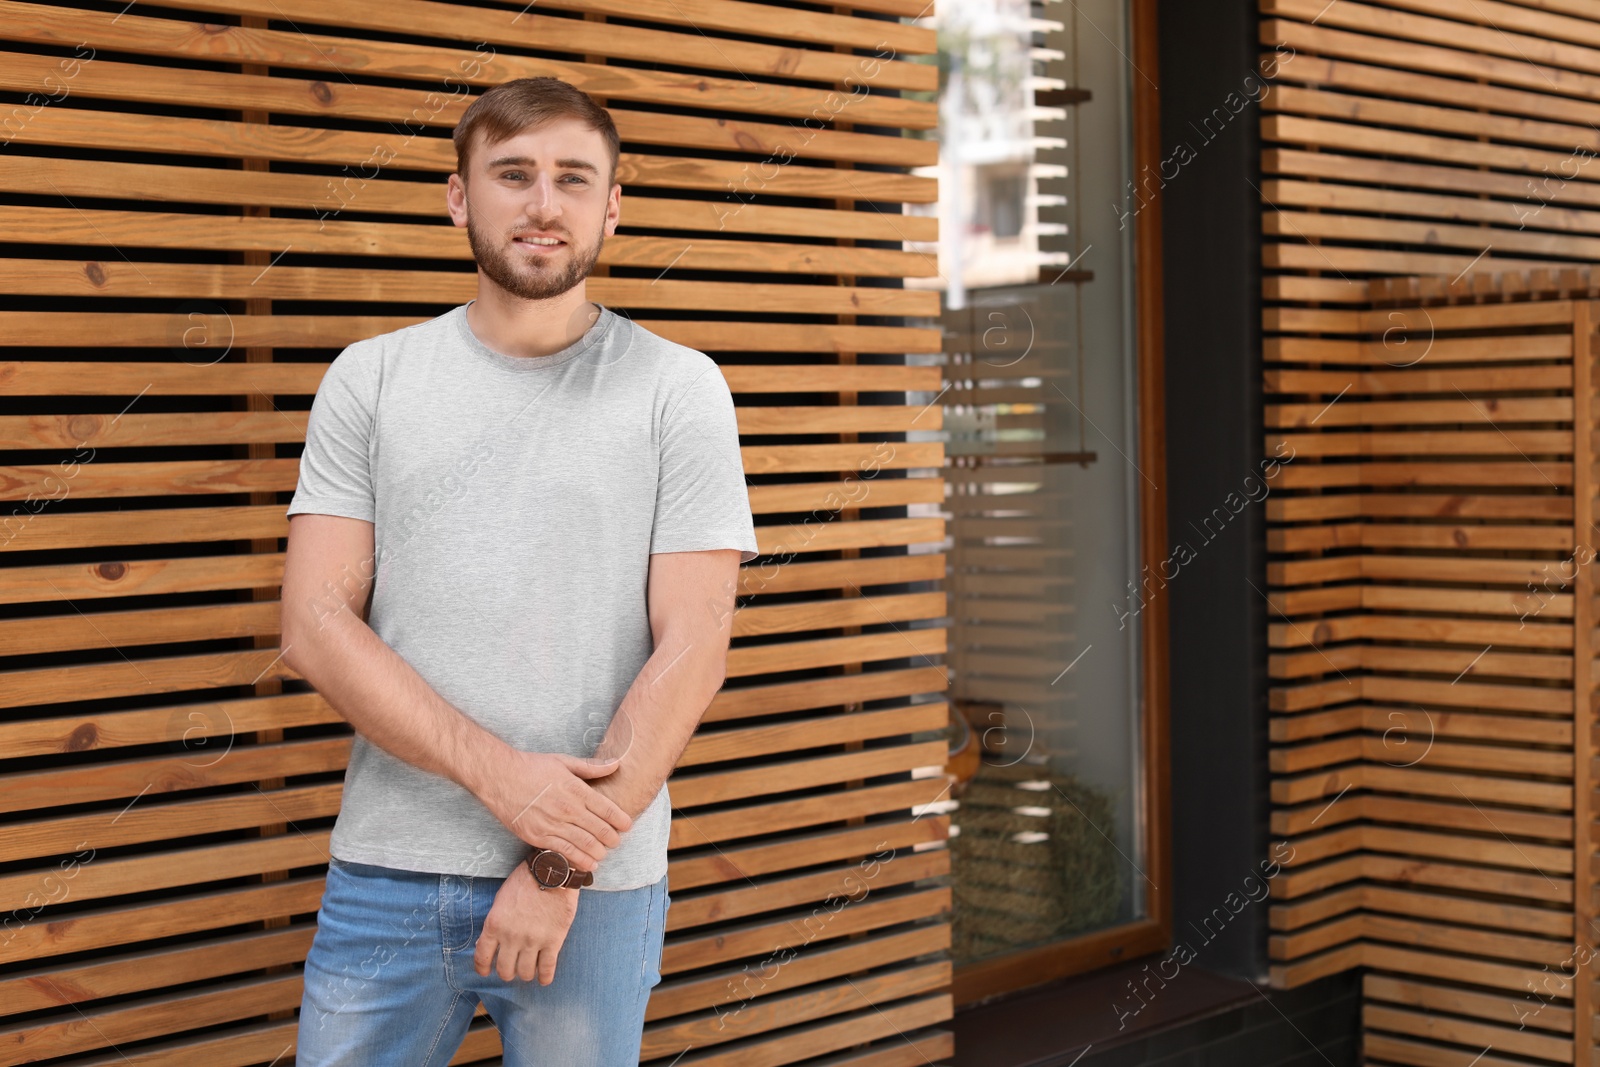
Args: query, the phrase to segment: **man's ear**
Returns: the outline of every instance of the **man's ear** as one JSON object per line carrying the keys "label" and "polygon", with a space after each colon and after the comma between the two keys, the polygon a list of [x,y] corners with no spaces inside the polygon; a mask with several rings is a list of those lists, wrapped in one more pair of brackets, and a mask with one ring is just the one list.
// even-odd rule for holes
{"label": "man's ear", "polygon": [[459,228],[467,225],[466,194],[466,187],[465,180],[457,173],[452,173],[447,180],[446,194],[447,210],[454,225]]}
{"label": "man's ear", "polygon": [[620,219],[621,185],[618,183],[613,185],[608,196],[608,204],[605,231],[605,236],[613,236]]}

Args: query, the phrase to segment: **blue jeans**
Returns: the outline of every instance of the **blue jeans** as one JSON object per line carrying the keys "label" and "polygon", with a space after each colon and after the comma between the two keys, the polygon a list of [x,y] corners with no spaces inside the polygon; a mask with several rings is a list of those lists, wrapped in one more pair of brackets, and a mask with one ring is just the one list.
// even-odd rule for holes
{"label": "blue jeans", "polygon": [[621,891],[581,890],[575,918],[559,953],[555,978],[549,986],[516,978],[507,983],[493,971],[481,978],[472,965],[476,942],[503,878],[423,873],[334,859],[330,863],[313,941],[306,960],[296,1055],[296,1067],[443,1067],[460,1047],[480,999],[501,1035],[505,1066],[615,1067],[638,1063],[646,1002],[660,975],[668,897],[665,877],[653,886]]}

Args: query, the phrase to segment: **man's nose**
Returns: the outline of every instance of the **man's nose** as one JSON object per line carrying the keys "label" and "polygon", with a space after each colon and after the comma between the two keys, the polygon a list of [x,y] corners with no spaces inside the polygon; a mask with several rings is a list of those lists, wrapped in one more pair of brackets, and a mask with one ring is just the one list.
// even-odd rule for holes
{"label": "man's nose", "polygon": [[556,213],[556,199],[554,195],[554,180],[549,174],[541,174],[536,177],[529,190],[529,207],[538,218],[548,218]]}

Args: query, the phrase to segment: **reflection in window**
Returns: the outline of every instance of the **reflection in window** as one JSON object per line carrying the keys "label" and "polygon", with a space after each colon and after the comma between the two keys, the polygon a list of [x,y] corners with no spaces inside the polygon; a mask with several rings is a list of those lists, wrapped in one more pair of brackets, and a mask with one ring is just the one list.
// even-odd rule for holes
{"label": "reflection in window", "polygon": [[1129,177],[1126,46],[1126,0],[1076,0],[1057,23],[1034,18],[1029,4],[1003,0],[949,0],[938,7],[943,71],[940,182],[940,278],[926,282],[944,291],[943,394],[943,430],[919,436],[945,442],[946,501],[921,511],[946,518],[950,626],[951,800],[956,959],[959,964],[1062,940],[1144,916],[1138,598],[1129,596],[1138,568],[1138,466],[1129,273],[1131,232],[1113,208]]}

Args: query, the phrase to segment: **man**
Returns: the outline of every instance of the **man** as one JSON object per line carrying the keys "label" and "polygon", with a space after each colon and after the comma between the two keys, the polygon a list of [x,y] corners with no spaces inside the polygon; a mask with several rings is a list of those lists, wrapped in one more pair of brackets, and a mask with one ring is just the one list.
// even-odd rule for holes
{"label": "man", "polygon": [[617,133],[609,115],[582,92],[554,78],[526,78],[492,88],[469,106],[454,134],[459,169],[448,179],[448,213],[466,231],[478,265],[477,298],[427,322],[351,344],[330,365],[312,407],[291,522],[281,601],[283,657],[356,728],[314,940],[306,960],[297,1052],[298,1065],[445,1065],[459,1047],[480,1000],[500,1031],[507,1066],[614,1067],[637,1062],[646,1000],[659,978],[667,901],[668,775],[724,676],[738,566],[757,556],[731,395],[717,365],[703,353],[667,342],[587,299],[585,281],[620,216]]}

